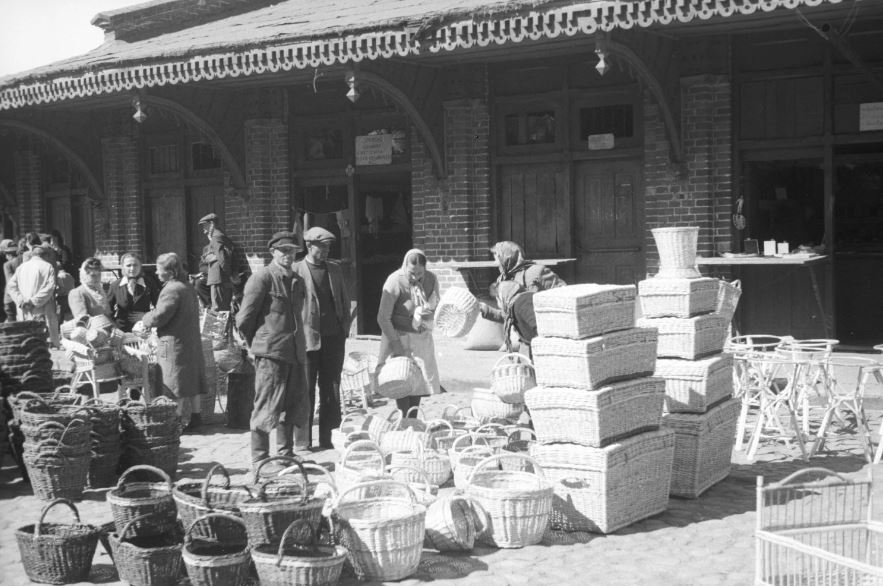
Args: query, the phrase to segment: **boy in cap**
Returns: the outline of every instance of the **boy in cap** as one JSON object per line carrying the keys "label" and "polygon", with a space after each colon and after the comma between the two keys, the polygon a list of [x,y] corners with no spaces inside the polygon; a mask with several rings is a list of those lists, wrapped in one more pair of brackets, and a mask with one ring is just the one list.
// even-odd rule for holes
{"label": "boy in cap", "polygon": [[271,263],[251,276],[246,283],[242,303],[236,317],[236,323],[249,345],[255,361],[255,400],[250,423],[252,460],[254,467],[269,456],[269,432],[275,428],[278,455],[291,456],[297,450],[303,453],[308,447],[309,397],[307,393],[306,368],[306,346],[301,315],[305,291],[303,281],[291,268],[295,253],[300,248],[296,243],[296,235],[290,232],[276,232],[268,243],[272,256]]}
{"label": "boy in cap", "polygon": [[340,426],[339,388],[345,353],[345,346],[351,322],[349,293],[339,264],[328,259],[330,248],[336,237],[325,228],[313,227],[306,231],[303,238],[307,248],[307,256],[294,264],[294,271],[304,280],[306,292],[302,315],[306,340],[308,384],[310,403],[309,443],[312,444],[312,429],[316,395],[316,386],[318,381],[320,407],[319,418],[319,444],[321,448],[332,449],[331,430]]}
{"label": "boy in cap", "polygon": [[216,311],[229,311],[232,299],[234,285],[239,284],[239,277],[234,270],[233,244],[225,234],[217,228],[218,218],[215,213],[210,213],[200,219],[199,224],[209,243],[204,246],[200,261],[200,271],[204,276],[204,283],[209,289],[209,299],[206,304]]}

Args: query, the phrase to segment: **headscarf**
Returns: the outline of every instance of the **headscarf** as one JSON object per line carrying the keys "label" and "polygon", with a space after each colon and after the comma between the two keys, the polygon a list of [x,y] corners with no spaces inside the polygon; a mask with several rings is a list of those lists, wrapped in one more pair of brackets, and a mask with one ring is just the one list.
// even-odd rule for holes
{"label": "headscarf", "polygon": [[495,244],[492,250],[500,266],[501,280],[507,280],[512,279],[515,273],[524,268],[535,263],[525,259],[522,247],[516,243],[511,241],[502,241]]}
{"label": "headscarf", "polygon": [[415,254],[419,254],[426,258],[425,254],[421,249],[411,248],[404,256],[401,269],[401,273],[409,287],[410,291],[411,300],[415,308],[424,306],[428,304],[427,297],[423,283],[423,278],[413,278],[411,274],[407,271],[409,264],[409,258]]}

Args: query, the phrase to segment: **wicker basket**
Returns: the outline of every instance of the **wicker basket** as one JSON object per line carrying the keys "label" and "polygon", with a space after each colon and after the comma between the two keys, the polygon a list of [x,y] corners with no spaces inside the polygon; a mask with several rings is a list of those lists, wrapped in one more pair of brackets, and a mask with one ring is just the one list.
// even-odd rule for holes
{"label": "wicker basket", "polygon": [[165,472],[171,478],[176,478],[180,445],[180,441],[176,438],[164,443],[154,444],[146,446],[129,443],[123,443],[120,458],[120,464],[123,468],[127,468],[138,465],[146,465],[158,468]]}
{"label": "wicker basket", "polygon": [[402,418],[400,424],[400,429],[410,429],[419,432],[425,432],[427,428],[424,411],[418,406],[412,406],[407,411],[405,417]]}
{"label": "wicker basket", "polygon": [[76,500],[80,499],[86,484],[90,458],[89,452],[76,456],[67,456],[58,453],[54,447],[22,455],[34,495],[39,499],[49,501],[61,498]]}
{"label": "wicker basket", "polygon": [[689,318],[639,318],[638,327],[654,328],[658,329],[658,344],[657,353],[659,358],[679,358],[691,360],[721,352],[727,337],[727,324],[724,319],[716,314],[708,314]]}
{"label": "wicker basket", "polygon": [[454,338],[464,336],[472,329],[480,313],[478,301],[465,287],[452,287],[447,289],[441,297],[435,312],[435,329],[448,337]]}
{"label": "wicker basket", "polygon": [[667,429],[640,434],[603,448],[584,447],[573,444],[535,444],[530,447],[530,455],[541,464],[555,492],[551,522],[553,528],[569,531],[586,531],[609,533],[667,509],[674,448],[674,432]]}
{"label": "wicker basket", "polygon": [[496,394],[489,389],[478,388],[474,388],[473,391],[470,405],[474,416],[481,422],[486,422],[492,420],[517,420],[523,411],[523,404],[519,403],[515,404],[503,402]]}
{"label": "wicker basket", "polygon": [[652,375],[655,369],[657,349],[657,331],[649,328],[634,328],[585,340],[567,340],[559,338],[533,338],[532,347],[537,380],[539,385],[594,389],[615,381]]}
{"label": "wicker basket", "polygon": [[183,571],[182,546],[183,537],[177,528],[160,535],[143,536],[131,535],[129,531],[134,524],[145,523],[150,524],[147,514],[133,519],[126,524],[122,531],[110,534],[108,538],[111,546],[113,557],[120,579],[134,586],[177,586],[179,578]]}
{"label": "wicker basket", "polygon": [[[392,480],[382,480],[357,485],[341,493],[336,504],[336,515],[340,522],[342,544],[348,551],[348,558],[358,579],[384,581],[399,580],[408,577],[416,571],[420,561],[425,528],[425,507],[417,503],[412,490],[406,485]],[[357,500],[346,500],[350,493],[364,495]]]}
{"label": "wicker basket", "polygon": [[[487,457],[494,455],[498,452],[491,448],[483,438],[477,438],[472,434],[457,439],[449,450],[449,456],[452,468],[454,486],[461,490],[465,488],[469,477],[475,466]],[[466,438],[470,443],[466,446]]]}
{"label": "wicker basket", "polygon": [[379,414],[374,414],[368,415],[362,425],[363,430],[367,431],[374,442],[378,441],[383,433],[400,429],[402,414],[397,408],[393,408],[385,417]]}
{"label": "wicker basket", "polygon": [[[142,516],[144,520],[133,524],[131,528],[132,535],[141,536],[160,535],[175,528],[177,512],[173,497],[171,480],[165,472],[152,466],[142,465],[131,467],[121,474],[116,487],[108,491],[106,498],[110,505],[117,531],[121,533],[132,520]],[[127,483],[128,476],[139,471],[145,471],[160,478],[161,482],[140,481]]]}
{"label": "wicker basket", "polygon": [[89,412],[81,407],[74,405],[64,405],[31,398],[23,403],[19,403],[19,407],[15,417],[21,425],[36,427],[47,422],[54,422],[66,427],[75,419],[89,420]]}
{"label": "wicker basket", "polygon": [[665,407],[669,413],[704,413],[709,407],[732,395],[733,391],[733,356],[727,352],[695,361],[675,359],[657,359],[655,376],[665,379]]}
{"label": "wicker basket", "polygon": [[731,282],[720,280],[719,283],[716,307],[715,312],[726,320],[728,325],[732,321],[741,295],[741,281],[737,279]]}
{"label": "wicker basket", "polygon": [[735,441],[735,431],[741,405],[740,400],[732,399],[721,404],[704,414],[688,414],[674,413],[666,415],[663,419],[663,425],[675,431],[675,444],[670,495],[679,497],[697,498],[706,490],[730,475],[732,452]]}
{"label": "wicker basket", "polygon": [[360,482],[367,477],[381,477],[385,475],[385,457],[379,446],[374,442],[367,440],[361,440],[352,443],[342,454],[339,466],[335,472],[335,480],[339,489],[343,491]]}
{"label": "wicker basket", "polygon": [[634,323],[636,289],[634,285],[614,285],[581,284],[554,288],[536,293],[533,298],[537,331],[539,336],[583,339],[633,327]]}
{"label": "wicker basket", "polygon": [[425,529],[424,546],[444,552],[472,551],[476,536],[476,528],[475,513],[472,502],[463,496],[455,495],[449,495],[438,499],[427,507],[425,522]]}
{"label": "wicker basket", "polygon": [[[25,572],[32,582],[54,584],[67,584],[86,581],[90,573],[93,559],[101,529],[92,525],[81,523],[78,511],[73,503],[65,499],[56,499],[44,506],[37,523],[20,527],[15,534]],[[49,510],[59,504],[64,504],[74,512],[75,523],[65,524],[43,522]]]}
{"label": "wicker basket", "polygon": [[413,358],[404,356],[388,357],[379,369],[377,375],[377,391],[379,395],[392,399],[400,399],[410,395],[422,388],[425,384],[422,371]]}
{"label": "wicker basket", "polygon": [[89,447],[92,430],[91,421],[85,414],[81,414],[81,418],[75,418],[65,425],[54,421],[47,421],[38,425],[21,424],[20,428],[25,442],[35,445],[45,440],[55,441],[62,445],[77,449]]}
{"label": "wicker basket", "polygon": [[665,227],[651,230],[659,253],[660,267],[658,278],[695,278],[701,276],[695,268],[695,260],[697,251],[699,227]]}
{"label": "wicker basket", "polygon": [[[228,514],[218,513],[211,513],[198,518],[186,529],[182,551],[182,559],[192,586],[245,586],[248,582],[251,557],[246,531],[242,519]],[[237,531],[236,540],[224,541],[210,541],[192,536],[192,531],[200,525],[210,523],[215,527],[222,524],[231,528],[225,533],[232,534]]]}
{"label": "wicker basket", "polygon": [[431,483],[427,474],[423,469],[408,465],[396,464],[391,464],[385,467],[385,471],[390,479],[405,483],[411,488],[418,503],[426,507],[435,502],[438,495],[439,487],[437,484]]}
{"label": "wicker basket", "polygon": [[667,279],[653,278],[638,282],[638,293],[643,317],[675,317],[686,318],[701,314],[713,312],[717,308],[718,284],[718,279],[710,278],[684,279]]}
{"label": "wicker basket", "polygon": [[[182,522],[185,527],[190,527],[199,519],[210,513],[220,512],[239,516],[239,503],[253,497],[248,488],[240,486],[230,487],[230,479],[226,469],[220,464],[214,464],[202,480],[181,479],[173,488],[172,495]],[[221,522],[216,524],[210,519],[190,529],[195,537],[208,540],[227,541],[235,538],[239,528],[232,527],[233,534],[227,534],[231,527],[229,523]],[[222,475],[223,485],[210,484],[215,475]]]}
{"label": "wicker basket", "polygon": [[[389,456],[390,465],[395,466],[412,467],[426,475],[426,482],[433,485],[441,486],[451,477],[452,469],[449,456],[436,450],[427,448],[422,444],[418,444],[413,450],[393,452]],[[415,478],[414,481],[420,480]]]}
{"label": "wicker basket", "polygon": [[448,421],[455,431],[472,431],[480,427],[481,423],[472,411],[471,406],[462,406],[453,404],[445,407],[441,415],[441,419]]}
{"label": "wicker basket", "polygon": [[428,442],[428,434],[410,429],[401,429],[386,432],[381,434],[376,443],[378,444],[382,453],[387,456],[395,452],[408,451],[416,450],[418,446],[425,446]]}
{"label": "wicker basket", "polygon": [[442,453],[447,453],[455,440],[462,435],[466,435],[470,432],[464,429],[455,429],[451,423],[445,419],[438,419],[428,422],[427,432],[429,435],[428,447]]}
{"label": "wicker basket", "polygon": [[[266,545],[255,547],[251,553],[262,586],[323,586],[337,584],[347,555],[347,550],[339,545],[319,545],[316,535],[317,530],[304,520],[300,519],[293,522],[284,532],[278,547]],[[308,531],[309,535],[308,539],[296,539],[299,529]]]}
{"label": "wicker basket", "polygon": [[88,486],[93,489],[110,487],[116,484],[118,478],[117,473],[119,464],[120,454],[119,448],[101,451],[97,451],[93,446],[92,456],[89,463],[87,478]]}
{"label": "wicker basket", "polygon": [[538,439],[542,443],[566,442],[595,447],[600,447],[634,434],[658,428],[662,412],[665,384],[661,378],[645,377],[621,382],[592,391],[559,387],[537,387],[526,394],[527,404]]}
{"label": "wicker basket", "polygon": [[[485,459],[474,468],[468,480],[465,495],[479,504],[484,511],[486,524],[479,539],[497,547],[506,548],[518,548],[539,543],[547,528],[552,507],[553,490],[551,485],[547,482],[539,465],[527,455],[497,455]],[[528,462],[533,468],[532,472],[493,469],[490,465],[498,465],[503,458],[509,459],[520,458]]]}
{"label": "wicker basket", "polygon": [[[501,454],[508,454],[529,455],[529,447],[536,442],[536,433],[533,429],[525,427],[508,428],[507,444],[503,447]],[[519,458],[505,458],[501,460],[501,469],[505,470],[524,471],[529,471],[530,464],[523,459]],[[523,439],[526,434],[528,439]]]}
{"label": "wicker basket", "polygon": [[497,360],[492,369],[491,376],[491,390],[503,402],[513,404],[523,404],[525,391],[536,386],[535,369],[529,358],[521,353],[509,353]]}
{"label": "wicker basket", "polygon": [[177,404],[166,396],[154,398],[148,405],[139,402],[126,399],[120,402],[122,423],[125,427],[129,422],[133,427],[145,428],[152,426],[167,426],[172,421],[177,421]]}

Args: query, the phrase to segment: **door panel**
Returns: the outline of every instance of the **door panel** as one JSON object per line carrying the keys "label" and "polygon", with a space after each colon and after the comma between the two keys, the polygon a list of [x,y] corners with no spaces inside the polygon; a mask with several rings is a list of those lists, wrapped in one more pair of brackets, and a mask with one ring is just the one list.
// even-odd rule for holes
{"label": "door panel", "polygon": [[577,282],[633,284],[644,278],[645,272],[643,245],[643,220],[641,212],[643,205],[640,161],[606,162],[579,162],[576,167],[576,182],[574,211],[578,262],[576,270]]}
{"label": "door panel", "polygon": [[502,166],[500,180],[502,205],[500,233],[502,240],[512,240],[522,245],[528,257],[535,258],[567,256],[570,252],[570,205],[567,175],[562,166],[553,164]]}
{"label": "door panel", "polygon": [[47,227],[50,229],[57,229],[61,234],[66,244],[73,242],[72,233],[71,197],[69,193],[65,195],[47,198]]}
{"label": "door panel", "polygon": [[188,214],[186,220],[185,232],[188,237],[187,249],[188,255],[185,261],[188,265],[188,271],[192,273],[197,272],[202,251],[207,242],[206,238],[198,224],[199,219],[210,213],[216,213],[219,219],[219,230],[226,232],[226,225],[224,221],[224,208],[223,187],[219,185],[190,186],[188,202]]}
{"label": "door panel", "polygon": [[186,212],[185,200],[182,189],[163,189],[161,190],[152,190],[149,194],[148,200],[150,209],[149,258],[153,262],[160,253],[175,252],[183,258],[187,251]]}

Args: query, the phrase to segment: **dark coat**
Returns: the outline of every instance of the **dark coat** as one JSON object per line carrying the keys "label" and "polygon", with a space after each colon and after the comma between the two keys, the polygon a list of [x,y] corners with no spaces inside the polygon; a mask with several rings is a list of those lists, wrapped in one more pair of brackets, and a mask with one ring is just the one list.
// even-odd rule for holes
{"label": "dark coat", "polygon": [[[307,352],[317,350],[321,347],[320,314],[319,300],[314,282],[305,258],[293,264],[293,269],[301,278],[305,285],[305,297],[302,313]],[[335,306],[335,310],[342,332],[347,335],[351,325],[350,297],[340,265],[332,261],[326,261],[325,264]]]}
{"label": "dark coat", "polygon": [[220,230],[214,228],[209,243],[204,246],[200,262],[200,270],[206,274],[206,285],[216,285],[226,283],[239,283],[239,277],[233,266],[235,261],[232,241]]}
{"label": "dark coat", "polygon": [[111,316],[115,321],[118,327],[125,332],[130,332],[135,323],[141,320],[144,314],[157,305],[161,286],[156,276],[150,273],[143,273],[142,276],[146,286],[137,285],[134,297],[129,293],[127,285],[121,285],[121,278],[111,284],[108,293],[108,299]]}
{"label": "dark coat", "polygon": [[282,268],[272,262],[270,265],[252,275],[246,283],[242,302],[236,317],[236,324],[250,346],[253,356],[270,358],[289,363],[306,363],[306,346],[302,316],[305,293],[304,280],[293,270],[291,276],[287,276]]}
{"label": "dark coat", "polygon": [[199,325],[199,309],[196,293],[192,286],[179,280],[169,280],[161,289],[155,309],[145,314],[141,320],[147,328],[156,327],[159,340],[157,351],[157,363],[162,372],[162,381],[165,388],[164,393],[177,397],[188,397],[207,393],[206,379]]}
{"label": "dark coat", "polygon": [[[15,257],[5,262],[3,266],[5,278],[5,283],[8,284],[12,278],[17,268],[22,264],[23,260],[22,254]],[[4,303],[11,303],[12,299],[4,285]]]}

